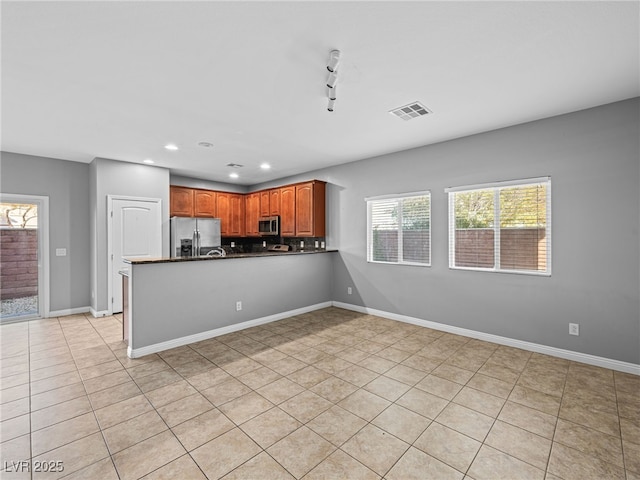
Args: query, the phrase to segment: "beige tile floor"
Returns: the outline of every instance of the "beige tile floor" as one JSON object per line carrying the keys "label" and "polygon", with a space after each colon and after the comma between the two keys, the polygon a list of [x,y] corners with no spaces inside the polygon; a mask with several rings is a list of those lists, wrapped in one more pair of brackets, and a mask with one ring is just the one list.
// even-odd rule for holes
{"label": "beige tile floor", "polygon": [[[334,308],[329,308],[133,360],[127,358],[119,319],[79,315],[0,326],[1,356],[1,444],[2,478],[151,479],[413,479],[626,479],[640,480],[640,377]],[[64,468],[63,472],[26,472],[22,460],[39,470]]]}

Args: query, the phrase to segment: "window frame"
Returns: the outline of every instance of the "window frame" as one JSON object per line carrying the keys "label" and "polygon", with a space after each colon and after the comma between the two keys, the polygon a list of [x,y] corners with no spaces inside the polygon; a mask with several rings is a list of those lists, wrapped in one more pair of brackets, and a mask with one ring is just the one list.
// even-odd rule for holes
{"label": "window frame", "polygon": [[[426,190],[399,194],[392,194],[370,197],[365,198],[367,211],[366,254],[367,263],[425,267],[431,267],[432,263],[432,245],[431,222],[431,190]],[[374,202],[386,200],[387,201],[397,200],[399,207],[402,200],[409,198],[422,197],[427,195],[429,202],[428,215],[429,225],[428,232],[429,236],[428,263],[403,261],[403,235],[402,231],[403,209],[398,207],[398,262],[373,260],[373,247],[371,243],[373,237],[372,232],[372,207]]]}
{"label": "window frame", "polygon": [[[552,184],[550,176],[523,179],[452,187],[444,189],[448,196],[449,245],[449,269],[454,270],[473,271],[550,277],[552,272]],[[500,267],[500,201],[500,192],[503,188],[532,186],[546,183],[546,218],[545,227],[546,257],[546,271],[515,269],[504,269]],[[490,268],[461,266],[455,266],[455,249],[456,245],[455,238],[456,225],[455,214],[455,193],[473,192],[479,190],[493,190],[494,200],[494,267]]]}

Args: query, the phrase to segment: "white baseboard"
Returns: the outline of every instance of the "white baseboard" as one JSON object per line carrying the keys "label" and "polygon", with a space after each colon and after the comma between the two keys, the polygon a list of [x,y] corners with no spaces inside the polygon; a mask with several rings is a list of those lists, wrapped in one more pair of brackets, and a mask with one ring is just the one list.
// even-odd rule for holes
{"label": "white baseboard", "polygon": [[632,374],[640,375],[640,365],[572,351],[495,335],[448,325],[412,317],[341,302],[333,301],[332,305],[336,307],[377,316],[455,334],[534,352],[601,367]]}
{"label": "white baseboard", "polygon": [[76,307],[78,308],[65,309],[54,311],[49,311],[48,317],[56,317],[72,315],[86,313],[91,311],[91,307]]}
{"label": "white baseboard", "polygon": [[309,306],[255,319],[187,336],[143,347],[133,349],[129,346],[127,352],[128,358],[136,358],[204,340],[241,330],[294,316],[332,306],[332,302],[330,301]]}
{"label": "white baseboard", "polygon": [[91,307],[89,307],[89,310],[93,317],[98,318],[108,316],[109,314],[108,310],[100,311],[98,311],[94,309]]}

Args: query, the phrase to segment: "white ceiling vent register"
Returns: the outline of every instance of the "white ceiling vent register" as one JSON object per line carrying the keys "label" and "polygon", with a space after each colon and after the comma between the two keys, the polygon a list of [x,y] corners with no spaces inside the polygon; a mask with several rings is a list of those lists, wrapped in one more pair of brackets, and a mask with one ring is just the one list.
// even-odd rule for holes
{"label": "white ceiling vent register", "polygon": [[413,102],[413,103],[394,109],[389,112],[406,121],[422,116],[433,113],[433,112],[419,102]]}
{"label": "white ceiling vent register", "polygon": [[239,168],[243,167],[243,165],[234,163],[229,163],[225,166],[235,168]]}

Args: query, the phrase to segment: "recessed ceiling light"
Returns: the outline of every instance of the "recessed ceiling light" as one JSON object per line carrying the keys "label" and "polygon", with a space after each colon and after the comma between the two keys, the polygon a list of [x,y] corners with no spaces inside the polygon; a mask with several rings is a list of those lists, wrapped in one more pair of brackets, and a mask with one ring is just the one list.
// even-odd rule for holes
{"label": "recessed ceiling light", "polygon": [[205,141],[201,141],[197,143],[198,146],[206,148],[210,148],[214,146],[214,144],[210,142]]}
{"label": "recessed ceiling light", "polygon": [[268,170],[272,167],[267,163],[262,163],[260,166],[261,169],[266,170]]}
{"label": "recessed ceiling light", "polygon": [[151,159],[146,159],[142,161],[144,162],[142,163],[149,164],[154,164],[155,162]]}
{"label": "recessed ceiling light", "polygon": [[234,179],[239,177],[238,173],[233,172],[229,174],[230,179],[231,178],[235,178]]}
{"label": "recessed ceiling light", "polygon": [[174,151],[178,150],[178,147],[174,144],[168,144],[163,147],[168,150]]}

